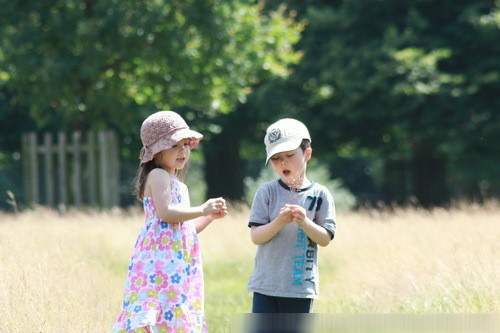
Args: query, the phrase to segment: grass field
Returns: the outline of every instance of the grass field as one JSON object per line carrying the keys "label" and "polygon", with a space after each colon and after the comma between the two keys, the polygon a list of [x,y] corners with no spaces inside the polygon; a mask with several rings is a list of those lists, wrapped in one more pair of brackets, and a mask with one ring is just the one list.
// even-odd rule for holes
{"label": "grass field", "polygon": [[[320,249],[320,298],[315,302],[314,313],[500,313],[499,294],[500,203],[490,203],[482,206],[462,205],[449,210],[438,209],[430,211],[413,209],[379,210],[339,214],[337,238],[327,247]],[[144,218],[139,211],[94,212],[69,212],[64,214],[42,209],[15,214],[0,214],[0,332],[108,332],[121,309],[122,289],[131,250]],[[256,247],[251,243],[246,225],[248,212],[244,210],[233,210],[226,218],[216,221],[200,235],[204,264],[206,296],[205,309],[210,332],[226,332],[233,314],[250,312],[251,297],[246,291],[246,283],[252,269]]]}

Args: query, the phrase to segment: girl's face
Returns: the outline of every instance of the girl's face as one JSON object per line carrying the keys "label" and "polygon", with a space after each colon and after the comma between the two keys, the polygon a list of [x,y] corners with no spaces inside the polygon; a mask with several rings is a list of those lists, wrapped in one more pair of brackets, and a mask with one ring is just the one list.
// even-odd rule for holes
{"label": "girl's face", "polygon": [[183,139],[171,148],[161,151],[156,162],[160,166],[168,172],[175,175],[175,171],[183,169],[188,161],[190,156],[190,139]]}
{"label": "girl's face", "polygon": [[284,183],[291,187],[301,186],[304,179],[307,162],[311,158],[312,149],[308,148],[304,151],[300,147],[294,150],[280,153],[273,155],[270,159],[274,170],[280,177]]}

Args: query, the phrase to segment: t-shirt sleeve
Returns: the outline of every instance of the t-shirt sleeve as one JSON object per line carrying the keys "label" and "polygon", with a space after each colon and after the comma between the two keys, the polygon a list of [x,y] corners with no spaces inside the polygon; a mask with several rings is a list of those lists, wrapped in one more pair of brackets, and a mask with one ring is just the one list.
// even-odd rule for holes
{"label": "t-shirt sleeve", "polygon": [[319,209],[316,214],[316,223],[324,228],[331,234],[331,238],[333,239],[335,235],[336,231],[336,215],[334,201],[333,197],[328,189],[324,188],[321,194],[321,196],[323,203]]}
{"label": "t-shirt sleeve", "polygon": [[255,193],[250,212],[249,219],[248,227],[255,226],[259,226],[270,222],[269,215],[269,188],[267,182],[259,187],[256,193]]}

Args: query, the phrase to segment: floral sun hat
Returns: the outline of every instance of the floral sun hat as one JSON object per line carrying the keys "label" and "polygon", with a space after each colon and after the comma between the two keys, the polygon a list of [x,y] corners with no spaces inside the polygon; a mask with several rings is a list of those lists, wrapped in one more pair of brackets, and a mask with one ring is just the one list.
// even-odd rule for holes
{"label": "floral sun hat", "polygon": [[190,139],[190,149],[195,148],[203,137],[203,135],[195,131],[191,130],[183,118],[175,112],[171,111],[159,111],[146,118],[142,124],[140,133],[143,146],[140,153],[140,163],[143,164],[153,159],[154,155],[163,150],[171,148],[178,142],[184,139]]}

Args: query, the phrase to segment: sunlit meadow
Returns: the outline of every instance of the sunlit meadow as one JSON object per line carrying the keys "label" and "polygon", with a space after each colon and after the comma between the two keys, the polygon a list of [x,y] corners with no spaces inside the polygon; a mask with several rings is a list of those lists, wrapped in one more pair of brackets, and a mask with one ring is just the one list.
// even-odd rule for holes
{"label": "sunlit meadow", "polygon": [[[499,291],[500,203],[489,203],[484,205],[459,205],[451,210],[437,209],[429,211],[415,209],[371,210],[339,214],[337,237],[327,248],[320,248],[320,298],[313,304],[315,313],[487,313],[500,312]],[[123,287],[128,261],[135,239],[143,221],[142,213],[138,210],[106,212],[74,212],[60,213],[43,209],[38,209],[17,214],[0,214],[0,332],[108,332],[120,311]],[[252,269],[256,247],[251,243],[247,226],[248,209],[233,209],[226,218],[216,221],[200,235],[204,264],[206,296],[205,309],[210,332],[227,332],[233,314],[250,312],[251,296],[246,290],[246,283]]]}

